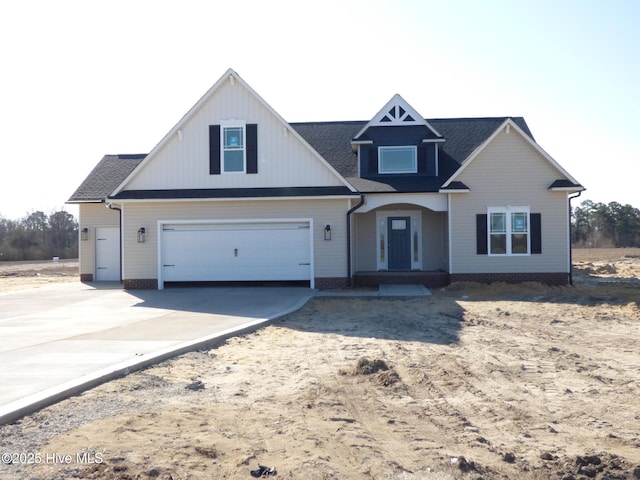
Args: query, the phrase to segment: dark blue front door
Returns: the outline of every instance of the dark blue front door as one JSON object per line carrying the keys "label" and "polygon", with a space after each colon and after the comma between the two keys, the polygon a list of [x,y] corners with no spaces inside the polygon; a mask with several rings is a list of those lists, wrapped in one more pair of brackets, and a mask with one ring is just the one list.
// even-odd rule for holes
{"label": "dark blue front door", "polygon": [[388,270],[411,270],[411,226],[410,217],[388,217],[387,221],[388,229]]}

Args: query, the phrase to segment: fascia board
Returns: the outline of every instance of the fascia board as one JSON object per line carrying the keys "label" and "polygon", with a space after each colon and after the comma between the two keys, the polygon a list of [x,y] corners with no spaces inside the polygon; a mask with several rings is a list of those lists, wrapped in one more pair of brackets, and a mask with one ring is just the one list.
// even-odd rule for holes
{"label": "fascia board", "polygon": [[235,197],[213,198],[181,198],[177,199],[173,198],[159,199],[117,199],[118,204],[153,203],[171,203],[216,202],[226,202],[265,201],[282,201],[323,200],[346,199],[359,199],[361,195],[347,195],[315,196],[295,196],[249,197]]}

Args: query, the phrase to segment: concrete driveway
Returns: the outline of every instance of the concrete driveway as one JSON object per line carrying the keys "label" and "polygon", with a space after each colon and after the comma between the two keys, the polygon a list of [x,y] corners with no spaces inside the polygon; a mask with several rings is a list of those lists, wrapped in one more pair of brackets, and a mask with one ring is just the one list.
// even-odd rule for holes
{"label": "concrete driveway", "polygon": [[251,330],[271,320],[301,308],[316,293],[311,289],[290,287],[252,288],[179,288],[156,290],[123,291],[120,284],[94,284],[70,283],[35,289],[0,294],[0,385],[0,424],[8,423],[26,414],[103,382],[184,352],[215,344],[235,334]]}

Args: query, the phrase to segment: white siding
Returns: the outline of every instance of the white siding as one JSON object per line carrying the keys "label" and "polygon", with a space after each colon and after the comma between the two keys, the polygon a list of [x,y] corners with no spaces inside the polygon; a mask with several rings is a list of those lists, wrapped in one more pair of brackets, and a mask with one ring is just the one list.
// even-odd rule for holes
{"label": "white siding", "polygon": [[[556,179],[563,178],[562,174],[519,135],[512,130],[509,135],[503,130],[463,172],[457,180],[464,182],[470,189],[470,193],[452,194],[450,207],[452,247],[452,265],[449,273],[505,273],[522,272],[533,273],[568,272],[568,205],[566,192],[553,192],[547,189]],[[541,213],[542,223],[542,253],[529,256],[517,256],[499,257],[476,254],[476,214],[486,214],[488,207],[510,206],[530,206],[530,213]]]}
{"label": "white siding", "polygon": [[[227,79],[181,129],[181,140],[177,134],[170,138],[163,147],[136,175],[125,189],[186,189],[312,186],[338,186],[343,185],[335,174],[306,147],[255,95],[238,82],[233,85]],[[209,175],[209,126],[232,119],[258,124],[258,174],[231,174]]]}
{"label": "white siding", "polygon": [[[313,219],[313,225],[315,278],[332,277],[347,277],[346,246],[346,219],[347,203],[344,199],[328,200],[294,200],[281,200],[197,202],[162,202],[128,203],[123,210],[123,217],[125,233],[124,246],[124,279],[158,279],[157,225],[159,221],[184,220],[293,219]],[[136,232],[141,225],[147,227],[146,243],[137,243]],[[324,241],[323,227],[327,223],[332,225],[332,240]]]}

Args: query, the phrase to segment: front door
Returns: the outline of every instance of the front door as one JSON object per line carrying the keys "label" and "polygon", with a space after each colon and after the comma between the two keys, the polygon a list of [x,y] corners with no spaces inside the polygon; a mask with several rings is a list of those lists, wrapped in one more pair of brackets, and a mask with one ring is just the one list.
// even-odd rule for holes
{"label": "front door", "polygon": [[388,270],[411,270],[411,221],[410,217],[388,217],[387,226],[388,224]]}

